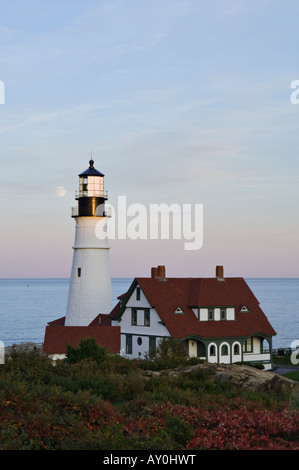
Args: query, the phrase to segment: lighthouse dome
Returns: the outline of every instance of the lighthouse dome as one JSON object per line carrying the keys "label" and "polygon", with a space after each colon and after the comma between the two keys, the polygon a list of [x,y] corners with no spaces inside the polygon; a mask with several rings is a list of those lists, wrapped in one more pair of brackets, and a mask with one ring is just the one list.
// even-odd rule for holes
{"label": "lighthouse dome", "polygon": [[93,163],[94,165],[94,161],[91,159],[89,162],[90,165],[88,169],[78,175],[79,177],[84,176],[99,176],[103,177],[104,175],[104,174],[94,168]]}

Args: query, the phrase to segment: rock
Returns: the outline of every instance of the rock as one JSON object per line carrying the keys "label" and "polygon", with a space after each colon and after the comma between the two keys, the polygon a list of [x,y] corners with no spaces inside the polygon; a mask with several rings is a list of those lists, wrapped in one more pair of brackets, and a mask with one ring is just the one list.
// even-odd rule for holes
{"label": "rock", "polygon": [[195,373],[201,370],[210,371],[220,382],[225,383],[229,382],[233,385],[249,391],[272,391],[278,394],[289,393],[299,393],[299,383],[269,371],[265,371],[245,365],[231,364],[216,364],[204,363],[193,366],[181,367],[172,370],[154,371],[147,371],[146,373],[148,377],[158,377],[167,375],[174,378],[181,374],[190,374]]}
{"label": "rock", "polygon": [[272,391],[279,394],[292,392],[299,393],[299,383],[269,371],[264,371],[245,365],[218,365],[215,375],[217,377],[223,382],[229,382],[235,385],[251,391]]}

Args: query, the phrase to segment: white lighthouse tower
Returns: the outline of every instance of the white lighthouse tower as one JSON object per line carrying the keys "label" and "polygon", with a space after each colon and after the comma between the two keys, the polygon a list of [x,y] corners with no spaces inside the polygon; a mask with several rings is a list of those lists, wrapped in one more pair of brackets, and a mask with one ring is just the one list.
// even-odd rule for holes
{"label": "white lighthouse tower", "polygon": [[87,326],[99,313],[108,314],[112,308],[112,294],[108,238],[100,239],[96,237],[96,225],[101,224],[103,232],[108,221],[104,203],[107,199],[107,194],[104,190],[104,175],[93,167],[94,162],[91,158],[89,168],[79,175],[79,189],[76,193],[77,206],[72,209],[72,215],[76,223],[75,242],[73,248],[73,259],[65,322],[65,326]]}

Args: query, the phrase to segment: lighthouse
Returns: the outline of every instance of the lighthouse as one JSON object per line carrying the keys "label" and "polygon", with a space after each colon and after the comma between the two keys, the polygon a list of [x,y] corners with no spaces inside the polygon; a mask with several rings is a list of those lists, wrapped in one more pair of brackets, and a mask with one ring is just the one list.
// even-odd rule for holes
{"label": "lighthouse", "polygon": [[108,218],[104,203],[108,198],[107,193],[104,189],[104,174],[94,168],[94,162],[91,157],[88,169],[79,175],[79,188],[75,195],[77,206],[72,208],[72,216],[75,220],[76,225],[75,232],[75,239],[73,249],[73,258],[65,322],[65,326],[88,326],[98,314],[109,314],[112,309],[112,294],[108,237],[99,239],[96,235],[96,229],[106,230]]}

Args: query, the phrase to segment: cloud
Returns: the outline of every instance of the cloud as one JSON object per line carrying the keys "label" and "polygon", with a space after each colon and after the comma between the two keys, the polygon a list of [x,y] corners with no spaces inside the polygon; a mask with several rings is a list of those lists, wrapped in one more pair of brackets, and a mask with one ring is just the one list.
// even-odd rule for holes
{"label": "cloud", "polygon": [[[104,104],[90,104],[86,103],[81,105],[75,106],[65,109],[61,109],[54,111],[36,114],[30,115],[31,110],[26,112],[22,111],[23,114],[29,114],[22,122],[17,122],[0,128],[0,133],[4,133],[13,131],[20,128],[25,127],[32,126],[36,124],[49,121],[58,120],[67,116],[72,117],[76,115],[77,117],[86,115],[90,112],[109,108],[112,105],[108,103]],[[13,115],[10,119],[14,119]]]}

